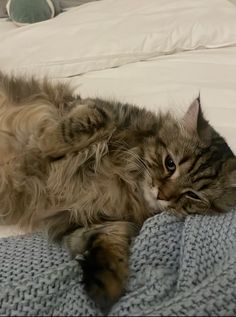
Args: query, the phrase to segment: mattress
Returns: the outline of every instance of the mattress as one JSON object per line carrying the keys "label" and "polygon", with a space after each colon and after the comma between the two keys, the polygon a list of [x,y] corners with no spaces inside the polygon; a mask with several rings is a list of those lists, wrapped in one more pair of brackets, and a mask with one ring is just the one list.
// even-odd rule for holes
{"label": "mattress", "polygon": [[[126,0],[104,0],[92,2],[70,10],[51,20],[23,27],[17,28],[10,22],[0,19],[0,70],[27,75],[48,76],[51,80],[69,82],[82,97],[99,97],[133,103],[155,111],[162,109],[171,111],[178,116],[182,115],[194,98],[200,94],[203,111],[210,122],[225,138],[236,154],[236,37],[236,7],[227,0]],[[17,227],[4,228],[5,233],[0,228],[0,235],[17,234]]]}

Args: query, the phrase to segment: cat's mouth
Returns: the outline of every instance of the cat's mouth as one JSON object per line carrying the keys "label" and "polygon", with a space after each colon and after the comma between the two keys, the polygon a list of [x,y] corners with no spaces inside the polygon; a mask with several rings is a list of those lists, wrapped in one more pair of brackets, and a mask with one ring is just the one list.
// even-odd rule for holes
{"label": "cat's mouth", "polygon": [[165,210],[170,204],[171,203],[167,200],[165,198],[158,188],[157,186],[151,186],[144,185],[143,188],[143,195],[145,200],[151,209],[152,209],[157,212]]}

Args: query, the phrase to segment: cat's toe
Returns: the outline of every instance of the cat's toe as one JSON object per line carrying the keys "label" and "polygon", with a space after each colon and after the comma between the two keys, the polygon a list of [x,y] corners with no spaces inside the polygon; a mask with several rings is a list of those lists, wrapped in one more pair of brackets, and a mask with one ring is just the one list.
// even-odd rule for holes
{"label": "cat's toe", "polygon": [[87,230],[83,227],[77,229],[69,235],[65,236],[64,238],[64,242],[66,246],[73,258],[80,259],[84,259],[84,255],[83,255],[86,251],[88,238],[87,234],[86,236]]}

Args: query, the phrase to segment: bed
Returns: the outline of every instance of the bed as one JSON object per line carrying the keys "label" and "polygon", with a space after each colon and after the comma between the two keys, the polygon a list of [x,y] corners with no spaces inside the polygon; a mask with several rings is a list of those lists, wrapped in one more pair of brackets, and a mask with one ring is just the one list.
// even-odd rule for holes
{"label": "bed", "polygon": [[[0,18],[0,69],[6,72],[27,75],[35,74],[40,77],[47,75],[51,80],[69,82],[82,97],[92,97],[97,96],[108,99],[115,99],[136,104],[155,111],[168,109],[181,116],[194,98],[200,94],[203,110],[210,122],[225,138],[234,152],[236,152],[236,1],[219,0],[100,0],[70,9],[51,20],[18,28],[10,21]],[[188,216],[184,222],[165,213],[156,216],[146,222],[131,251],[131,276],[125,294],[108,314],[116,316],[191,315],[236,315],[236,238],[236,216],[233,210],[223,216]],[[1,226],[0,231],[1,274],[0,315],[91,315],[96,316],[102,314],[87,297],[81,284],[81,272],[76,262],[69,259],[63,248],[48,243],[40,233],[26,235],[15,226]]]}

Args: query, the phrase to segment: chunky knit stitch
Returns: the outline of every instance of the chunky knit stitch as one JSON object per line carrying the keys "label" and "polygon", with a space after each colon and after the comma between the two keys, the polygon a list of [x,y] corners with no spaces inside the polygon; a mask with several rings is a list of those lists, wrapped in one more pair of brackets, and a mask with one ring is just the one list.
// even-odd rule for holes
{"label": "chunky knit stitch", "polygon": [[[146,221],[140,234],[134,242],[130,262],[131,274],[126,294],[118,303],[114,305],[109,315],[114,316],[204,316],[225,316],[236,315],[236,212],[218,216],[188,216],[184,222],[165,213],[156,216]],[[46,239],[40,234],[30,235],[0,239],[0,260],[1,264],[0,281],[0,315],[15,316],[96,316],[102,315],[85,293],[81,281],[81,271],[78,263],[70,258],[65,250],[57,245],[48,243]]]}

